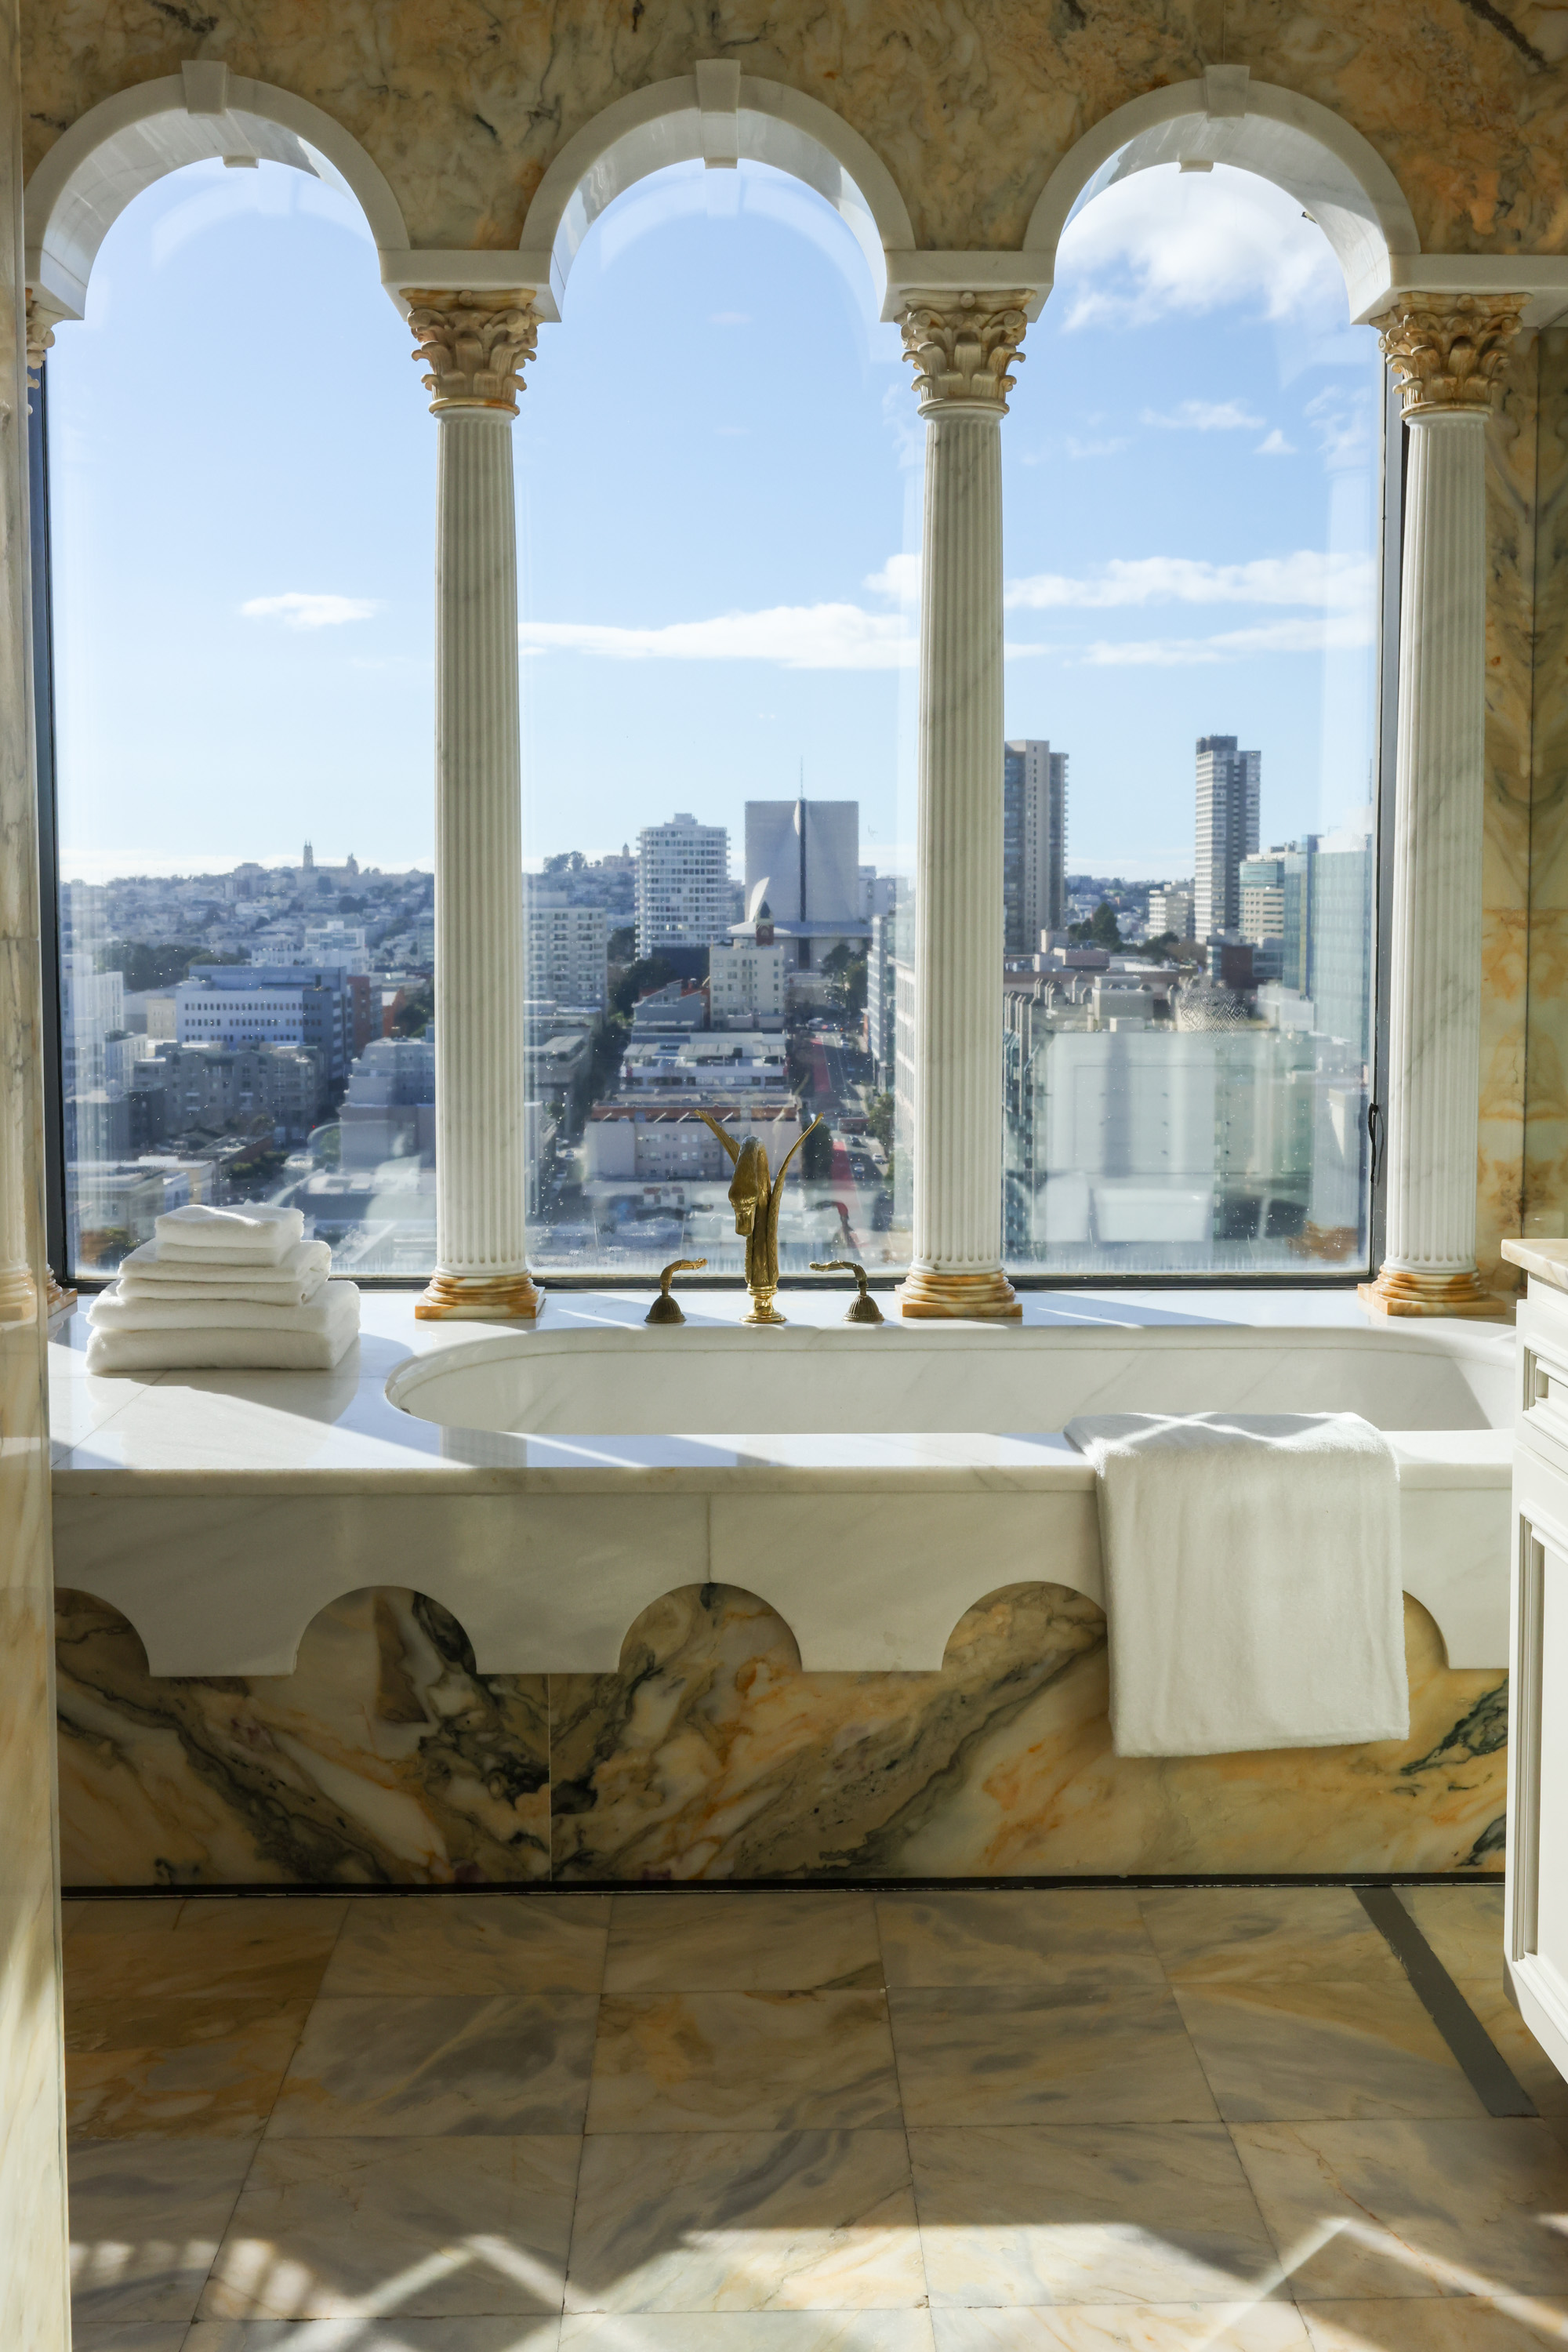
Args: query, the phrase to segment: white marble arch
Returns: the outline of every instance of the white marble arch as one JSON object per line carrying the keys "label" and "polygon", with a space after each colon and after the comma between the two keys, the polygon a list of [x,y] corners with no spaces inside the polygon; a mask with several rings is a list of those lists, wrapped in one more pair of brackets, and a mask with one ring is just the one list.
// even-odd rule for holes
{"label": "white marble arch", "polygon": [[405,253],[408,237],[400,205],[383,173],[355,139],[324,110],[280,88],[234,75],[224,63],[187,63],[177,76],[163,77],[116,94],[83,114],[58,141],[36,168],[26,192],[24,238],[26,283],[49,320],[83,318],[91,269],[109,229],[135,196],[170,173],[195,161],[278,162],[341,186],[357,201],[381,253]]}
{"label": "white marble arch", "polygon": [[859,132],[823,103],[780,83],[745,75],[733,60],[699,61],[692,74],[659,80],[611,103],[574,135],[552,161],[532,200],[523,226],[519,257],[503,257],[517,282],[536,285],[541,316],[556,318],[574,260],[595,218],[636,182],[674,163],[701,159],[709,168],[732,168],[742,161],[762,162],[793,175],[822,195],[844,219],[865,256],[879,302],[889,290],[889,253],[910,254],[915,243],[908,209],[889,171]]}
{"label": "white marble arch", "polygon": [[1526,328],[1540,328],[1568,312],[1568,257],[1423,253],[1411,207],[1388,163],[1363,133],[1338,113],[1293,90],[1253,79],[1246,65],[1209,67],[1202,77],[1142,94],[1112,111],[1084,134],[1057,164],[1033,210],[1021,251],[1025,280],[1049,291],[1061,235],[1079,202],[1136,172],[1169,163],[1225,163],[1266,178],[1296,197],[1326,236],[1344,276],[1352,321],[1370,321],[1398,293],[1524,292]]}

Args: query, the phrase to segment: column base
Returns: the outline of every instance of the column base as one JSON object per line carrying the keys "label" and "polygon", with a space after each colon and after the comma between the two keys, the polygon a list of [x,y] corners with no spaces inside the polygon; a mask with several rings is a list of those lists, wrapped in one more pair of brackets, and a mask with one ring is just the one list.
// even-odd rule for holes
{"label": "column base", "polygon": [[916,1268],[906,1278],[897,1294],[902,1317],[932,1319],[1021,1319],[1022,1306],[1001,1270],[975,1275],[957,1275]]}
{"label": "column base", "polygon": [[1372,1314],[1391,1317],[1466,1318],[1499,1321],[1510,1320],[1511,1305],[1486,1289],[1473,1268],[1456,1276],[1419,1273],[1385,1266],[1373,1282],[1357,1285],[1357,1296],[1364,1309]]}
{"label": "column base", "polygon": [[437,1274],[414,1307],[416,1319],[469,1319],[489,1321],[534,1321],[544,1307],[545,1298],[526,1271],[511,1276],[466,1277]]}

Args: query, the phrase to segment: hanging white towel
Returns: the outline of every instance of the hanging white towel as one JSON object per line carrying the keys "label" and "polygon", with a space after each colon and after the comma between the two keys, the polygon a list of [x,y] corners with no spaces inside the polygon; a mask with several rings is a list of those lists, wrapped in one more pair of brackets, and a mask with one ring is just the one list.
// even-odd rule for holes
{"label": "hanging white towel", "polygon": [[[235,1322],[231,1313],[214,1325],[105,1328],[94,1321],[86,1350],[85,1368],[91,1374],[110,1375],[157,1370],[215,1369],[326,1370],[337,1364],[353,1344],[359,1328],[359,1292],[351,1282],[328,1284],[323,1305],[304,1309],[268,1310],[272,1318],[262,1328]],[[216,1303],[207,1312],[223,1313]]]}
{"label": "hanging white towel", "polygon": [[1407,1738],[1408,1692],[1404,1655],[1397,1470],[1387,1441],[1359,1415],[1091,1415],[1070,1422],[1065,1433],[1095,1465],[1106,1591],[1113,1746],[1120,1756],[1198,1755]]}
{"label": "hanging white towel", "polygon": [[303,1216],[298,1209],[268,1204],[226,1208],[194,1203],[160,1214],[154,1222],[159,1254],[165,1258],[222,1259],[237,1263],[275,1265],[303,1240]]}
{"label": "hanging white towel", "polygon": [[164,1258],[156,1244],[147,1244],[130,1253],[118,1270],[123,1296],[245,1297],[258,1304],[303,1304],[321,1286],[330,1272],[331,1250],[325,1242],[296,1244],[276,1265],[235,1264],[214,1257],[206,1260]]}

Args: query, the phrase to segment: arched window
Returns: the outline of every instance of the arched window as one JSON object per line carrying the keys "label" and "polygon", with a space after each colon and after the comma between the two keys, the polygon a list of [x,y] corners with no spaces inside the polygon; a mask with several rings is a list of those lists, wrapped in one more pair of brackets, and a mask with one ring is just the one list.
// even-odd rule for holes
{"label": "arched window", "polygon": [[1005,1249],[1018,1269],[1090,1274],[1341,1272],[1366,1262],[1379,736],[1377,709],[1384,373],[1373,331],[1350,325],[1344,280],[1329,243],[1296,197],[1250,172],[1208,163],[1117,173],[1114,161],[1081,199],[1059,244],[1055,289],[1027,342],[1028,363],[1004,439],[1007,533],[1006,1018]]}

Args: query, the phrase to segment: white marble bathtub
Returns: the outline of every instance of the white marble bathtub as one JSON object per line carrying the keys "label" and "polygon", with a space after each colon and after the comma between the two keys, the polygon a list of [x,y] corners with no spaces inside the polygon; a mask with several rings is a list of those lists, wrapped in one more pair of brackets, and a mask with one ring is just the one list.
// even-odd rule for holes
{"label": "white marble bathtub", "polygon": [[79,1320],[54,1350],[57,1579],[121,1609],[142,1637],[154,1675],[285,1675],[310,1619],[344,1591],[396,1584],[429,1593],[459,1618],[483,1673],[609,1672],[638,1612],[673,1588],[722,1583],[755,1592],[788,1622],[807,1670],[937,1670],[952,1627],[973,1603],[1005,1587],[1047,1581],[1103,1600],[1092,1474],[1059,1432],[1083,1410],[1355,1409],[1389,1433],[1400,1465],[1405,1585],[1436,1620],[1451,1667],[1500,1667],[1507,1655],[1509,1488],[1514,1376],[1512,1332],[1500,1324],[1367,1324],[1349,1294],[1031,1295],[1022,1326],[842,1325],[843,1294],[789,1294],[787,1329],[744,1330],[736,1294],[695,1294],[684,1328],[646,1328],[647,1294],[557,1294],[537,1330],[416,1324],[407,1295],[369,1296],[359,1347],[334,1374],[199,1372],[110,1381],[84,1374]]}

